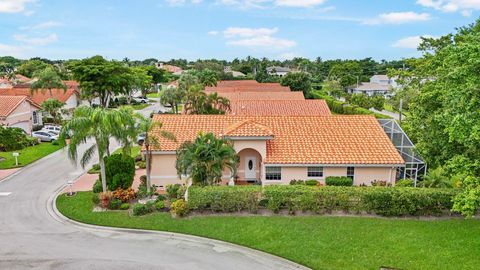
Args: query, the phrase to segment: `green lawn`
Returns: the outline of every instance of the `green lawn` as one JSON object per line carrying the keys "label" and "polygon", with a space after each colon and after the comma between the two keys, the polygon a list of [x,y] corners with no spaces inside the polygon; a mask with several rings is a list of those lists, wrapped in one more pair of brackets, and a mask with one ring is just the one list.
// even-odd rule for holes
{"label": "green lawn", "polygon": [[131,107],[135,110],[141,110],[151,105],[152,104],[147,103],[145,104],[139,104],[131,105]]}
{"label": "green lawn", "polygon": [[27,147],[21,150],[14,151],[8,152],[0,152],[0,156],[6,159],[0,161],[0,169],[8,169],[15,168],[15,159],[12,155],[13,152],[17,152],[21,154],[18,158],[19,166],[17,167],[22,167],[27,165],[52,153],[64,147],[59,145],[54,145],[48,142],[46,142],[33,146]]}
{"label": "green lawn", "polygon": [[379,269],[380,265],[404,269],[477,269],[480,264],[480,221],[458,219],[429,221],[377,218],[309,216],[273,216],[269,217],[255,216],[225,216],[193,217],[182,219],[172,219],[168,213],[157,213],[141,217],[130,217],[126,211],[92,212],[91,192],[80,192],[74,197],[59,196],[57,206],[61,213],[72,219],[86,223],[109,226],[157,230],[183,233],[223,240],[271,253],[291,260],[315,269]]}
{"label": "green lawn", "polygon": [[148,93],[147,96],[147,98],[159,98],[160,94],[159,96],[159,93]]}
{"label": "green lawn", "polygon": [[[133,145],[135,146],[132,146],[131,151],[131,156],[134,157],[136,157],[139,153],[140,155],[141,146],[137,145]],[[122,153],[122,149],[120,148],[116,149],[112,154],[118,154]]]}

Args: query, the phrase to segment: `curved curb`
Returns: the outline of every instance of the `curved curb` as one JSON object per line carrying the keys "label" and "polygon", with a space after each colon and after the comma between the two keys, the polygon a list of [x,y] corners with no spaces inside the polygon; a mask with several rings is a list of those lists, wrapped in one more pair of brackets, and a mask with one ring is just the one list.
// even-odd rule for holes
{"label": "curved curb", "polygon": [[248,257],[256,259],[258,261],[264,261],[266,258],[276,263],[285,268],[290,269],[309,270],[309,268],[281,257],[277,256],[258,250],[235,244],[223,241],[198,236],[162,231],[139,229],[121,228],[105,226],[100,226],[79,222],[66,217],[56,208],[56,201],[61,192],[65,189],[66,185],[63,185],[50,196],[47,202],[47,211],[52,218],[61,223],[73,225],[79,228],[94,231],[118,233],[149,234],[159,236],[164,238],[204,244],[208,244],[225,249],[231,249],[240,253]]}

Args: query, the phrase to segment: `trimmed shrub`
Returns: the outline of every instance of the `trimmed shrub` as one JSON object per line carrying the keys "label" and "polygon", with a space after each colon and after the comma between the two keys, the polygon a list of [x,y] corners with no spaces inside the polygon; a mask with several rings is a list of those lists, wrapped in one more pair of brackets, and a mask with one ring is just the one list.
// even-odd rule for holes
{"label": "trimmed shrub", "polygon": [[395,185],[397,187],[413,187],[414,185],[414,181],[411,179],[402,179],[398,181],[397,181]]}
{"label": "trimmed shrub", "polygon": [[135,173],[135,162],[133,158],[127,155],[119,154],[115,154],[109,156],[105,158],[105,167],[106,177],[108,189],[112,191],[118,188],[126,189],[132,186]]}
{"label": "trimmed shrub", "polygon": [[111,200],[108,206],[108,209],[112,210],[116,210],[119,209],[122,204],[122,201],[118,199],[115,198]]}
{"label": "trimmed shrub", "polygon": [[247,210],[254,213],[257,212],[261,195],[261,186],[207,186],[205,187],[190,187],[189,190],[188,201],[190,209],[201,210],[199,211],[210,210],[217,212],[233,212]]}
{"label": "trimmed shrub", "polygon": [[180,184],[174,184],[172,185],[167,185],[166,188],[167,197],[170,198],[178,198],[178,192],[181,186]]}
{"label": "trimmed shrub", "polygon": [[140,184],[138,188],[137,197],[142,198],[148,197],[156,194],[157,192],[157,187],[154,185],[151,186],[150,192],[147,191],[147,187],[146,180],[147,180],[146,175],[142,175],[141,177],[140,175]]}
{"label": "trimmed shrub", "polygon": [[27,136],[24,131],[20,128],[14,127],[4,127],[0,124],[0,151],[13,151],[22,149],[26,147],[38,144],[38,139]]}
{"label": "trimmed shrub", "polygon": [[165,208],[165,204],[164,201],[159,201],[155,202],[155,209],[157,210],[161,210]]}
{"label": "trimmed shrub", "polygon": [[98,194],[96,193],[95,192],[92,196],[92,203],[93,201],[94,205],[98,205],[100,203],[100,199]]}
{"label": "trimmed shrub", "polygon": [[130,175],[126,173],[121,173],[114,175],[111,181],[108,186],[110,190],[125,189],[129,189],[132,185],[133,181],[133,177]]}
{"label": "trimmed shrub", "polygon": [[325,182],[327,186],[353,186],[353,179],[350,178],[345,176],[328,176],[330,177],[326,177]]}
{"label": "trimmed shrub", "polygon": [[316,180],[306,180],[305,183],[305,185],[310,186],[315,186],[319,185],[319,182]]}
{"label": "trimmed shrub", "polygon": [[144,161],[138,161],[136,162],[136,166],[137,166],[141,169],[145,169],[146,167],[146,162]]}
{"label": "trimmed shrub", "polygon": [[99,193],[103,191],[102,184],[100,179],[96,180],[92,188],[93,193]]}
{"label": "trimmed shrub", "polygon": [[189,208],[186,202],[182,199],[178,200],[177,200],[171,204],[170,209],[171,214],[174,216],[178,217],[182,217],[186,215],[188,213],[189,209]]}
{"label": "trimmed shrub", "polygon": [[386,182],[388,181],[375,180],[371,182],[371,186],[381,186],[385,187],[387,186],[391,186],[391,184],[389,183]]}
{"label": "trimmed shrub", "polygon": [[165,199],[167,198],[163,195],[158,195],[156,199],[156,202],[163,201],[167,200]]}
{"label": "trimmed shrub", "polygon": [[130,208],[130,204],[128,203],[122,203],[120,206],[120,210],[128,210]]}
{"label": "trimmed shrub", "polygon": [[298,180],[294,179],[290,181],[289,184],[292,185],[305,185],[305,181],[303,180]]}
{"label": "trimmed shrub", "polygon": [[154,202],[150,202],[150,201],[145,204],[142,204],[138,203],[134,205],[132,211],[134,216],[138,216],[145,215],[149,213],[153,212],[154,208],[153,206]]}

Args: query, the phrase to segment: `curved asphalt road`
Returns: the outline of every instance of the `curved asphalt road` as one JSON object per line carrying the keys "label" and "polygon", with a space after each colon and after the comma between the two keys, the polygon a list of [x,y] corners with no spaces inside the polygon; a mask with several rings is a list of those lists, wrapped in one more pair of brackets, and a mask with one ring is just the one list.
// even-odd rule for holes
{"label": "curved asphalt road", "polygon": [[[73,180],[85,172],[80,166],[76,166],[69,161],[64,150],[59,151],[24,168],[14,175],[0,182],[0,269],[186,269],[190,270],[197,269],[298,269],[302,267],[285,260],[263,253],[217,241],[166,233],[91,227],[78,225],[60,218],[54,214],[53,199],[55,193],[69,180]],[[143,112],[151,112],[150,107]]]}

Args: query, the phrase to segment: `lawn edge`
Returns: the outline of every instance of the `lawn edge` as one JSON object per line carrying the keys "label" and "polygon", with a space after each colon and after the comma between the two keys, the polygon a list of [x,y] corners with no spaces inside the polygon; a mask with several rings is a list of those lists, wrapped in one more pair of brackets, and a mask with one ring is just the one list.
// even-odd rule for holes
{"label": "lawn edge", "polygon": [[50,196],[47,205],[47,212],[57,221],[64,224],[70,224],[85,229],[99,231],[107,231],[121,233],[136,233],[160,235],[161,237],[170,238],[174,238],[181,241],[198,242],[219,246],[223,246],[230,248],[247,256],[256,258],[262,260],[265,258],[275,261],[285,267],[304,270],[311,269],[294,261],[253,248],[244,246],[237,244],[212,238],[180,233],[157,230],[140,229],[136,229],[120,227],[105,226],[86,223],[66,217],[57,209],[57,199],[65,188],[67,185],[63,185]]}

